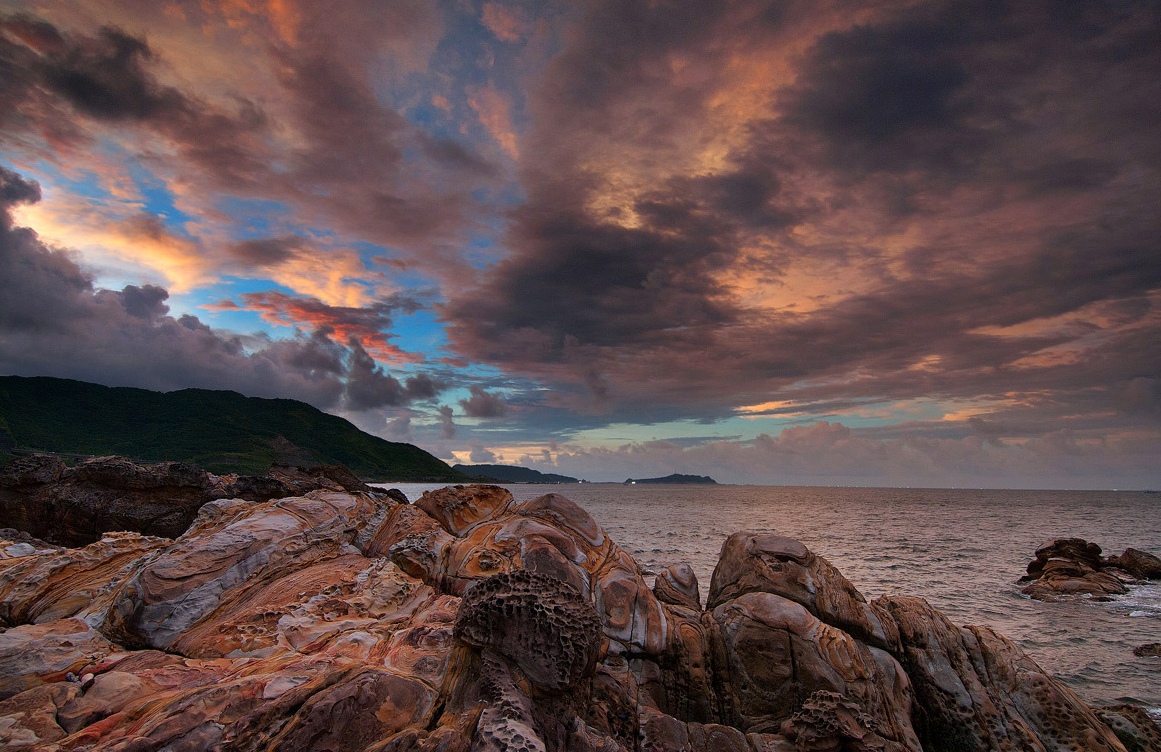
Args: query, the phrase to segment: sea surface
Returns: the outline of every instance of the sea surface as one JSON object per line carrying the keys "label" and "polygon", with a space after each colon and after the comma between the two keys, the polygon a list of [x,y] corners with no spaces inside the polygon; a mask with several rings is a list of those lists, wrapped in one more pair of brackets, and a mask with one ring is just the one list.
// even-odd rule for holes
{"label": "sea surface", "polygon": [[[1038,547],[1055,537],[1080,537],[1099,544],[1109,555],[1131,546],[1161,556],[1161,494],[1130,492],[853,488],[582,484],[507,486],[519,501],[555,491],[577,502],[647,571],[682,562],[690,563],[699,578],[703,604],[724,537],[738,530],[761,530],[797,538],[835,565],[867,598],[896,594],[924,597],[957,624],[986,625],[1015,641],[1042,666],[1093,705],[1133,699],[1161,714],[1161,658],[1133,656],[1134,646],[1161,641],[1161,583],[1140,587],[1110,602],[1077,601],[1042,603],[1021,595],[1015,583]],[[414,501],[424,491],[444,485],[392,484]]]}

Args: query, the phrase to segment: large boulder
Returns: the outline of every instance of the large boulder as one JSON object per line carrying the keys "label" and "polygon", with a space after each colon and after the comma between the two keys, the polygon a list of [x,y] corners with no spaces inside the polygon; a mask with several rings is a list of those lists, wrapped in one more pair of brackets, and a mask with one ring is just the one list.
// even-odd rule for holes
{"label": "large boulder", "polygon": [[1054,539],[1036,550],[1035,557],[1027,566],[1027,574],[1019,580],[1024,594],[1037,600],[1052,601],[1072,597],[1081,597],[1103,600],[1129,592],[1129,586],[1141,580],[1161,578],[1161,559],[1149,553],[1132,548],[1127,549],[1118,557],[1102,557],[1101,546],[1078,538]]}
{"label": "large boulder", "polygon": [[898,647],[897,630],[880,608],[867,602],[863,595],[835,568],[824,558],[816,555],[796,539],[768,533],[741,532],[730,535],[723,545],[718,565],[713,573],[706,609],[712,609],[743,594],[757,592],[772,593],[798,603],[822,621],[834,625],[879,648],[894,650]]}
{"label": "large boulder", "polygon": [[1075,693],[1049,676],[1012,642],[984,627],[957,627],[923,599],[911,597],[888,597],[877,602],[898,623],[902,648],[899,658],[913,685],[917,710],[913,723],[927,752],[965,752],[1010,749],[1081,749],[1093,752],[1124,749],[1112,731]]}

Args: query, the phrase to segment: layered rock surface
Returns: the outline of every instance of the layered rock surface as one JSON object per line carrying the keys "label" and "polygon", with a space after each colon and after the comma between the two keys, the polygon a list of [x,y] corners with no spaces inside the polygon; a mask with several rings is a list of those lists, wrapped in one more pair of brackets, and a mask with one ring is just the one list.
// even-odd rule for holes
{"label": "layered rock surface", "polygon": [[703,611],[693,571],[680,564],[663,571],[651,590],[640,568],[582,509],[558,494],[518,503],[502,488],[470,485],[428,493],[413,505],[374,490],[322,490],[261,502],[222,498],[202,505],[188,530],[175,539],[116,532],[82,548],[30,547],[0,561],[0,746],[6,750],[278,750],[634,752],[791,752],[795,750],[1126,750],[1114,731],[1146,750],[1157,736],[1147,717],[1124,709],[1098,716],[1010,642],[983,627],[957,627],[919,598],[885,598],[869,603],[835,568],[793,538],[742,532],[728,538]]}
{"label": "layered rock surface", "polygon": [[[287,496],[296,496],[315,490],[366,492],[371,490],[345,468],[333,465],[309,468],[275,465],[267,476],[213,475],[187,463],[174,462],[140,465],[122,457],[97,457],[68,468],[59,457],[48,455],[29,455],[12,460],[0,473],[0,518],[5,524],[54,544],[78,546],[97,541],[104,532],[127,531],[172,538],[181,535],[190,525],[202,505],[215,499],[240,498],[256,502]],[[0,557],[7,556],[6,549],[0,550]]]}
{"label": "layered rock surface", "polygon": [[1027,574],[1018,581],[1024,585],[1022,592],[1033,599],[1051,601],[1069,597],[1085,597],[1103,600],[1115,595],[1128,593],[1128,585],[1161,578],[1161,559],[1149,553],[1128,547],[1119,557],[1104,557],[1100,545],[1076,538],[1054,540],[1037,549],[1034,560],[1027,565]]}

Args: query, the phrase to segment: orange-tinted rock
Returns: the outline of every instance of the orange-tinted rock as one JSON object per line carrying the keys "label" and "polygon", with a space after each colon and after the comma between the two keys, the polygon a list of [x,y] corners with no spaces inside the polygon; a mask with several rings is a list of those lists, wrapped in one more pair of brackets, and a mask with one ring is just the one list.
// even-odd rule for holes
{"label": "orange-tinted rock", "polygon": [[1123,570],[1135,577],[1143,579],[1161,579],[1161,558],[1149,553],[1130,547],[1117,557],[1109,557],[1105,559],[1106,566],[1112,566]]}
{"label": "orange-tinted rock", "polygon": [[66,676],[118,649],[114,644],[80,620],[70,618],[33,625],[20,625],[0,632],[0,699],[7,698],[39,685],[63,680]]}
{"label": "orange-tinted rock", "polygon": [[[921,600],[888,598],[869,605],[839,573],[795,540],[750,533],[730,537],[710,591],[711,611],[698,610],[696,581],[683,565],[663,570],[651,592],[637,564],[579,507],[554,493],[517,505],[501,489],[461,487],[430,494],[422,507],[379,493],[324,491],[262,503],[223,498],[204,504],[185,533],[175,542],[119,533],[80,550],[25,550],[0,561],[0,613],[18,624],[0,632],[0,696],[0,747],[15,749],[139,752],[147,750],[348,750],[362,752],[472,752],[522,749],[549,752],[787,752],[857,750],[925,750],[1123,749],[1107,725],[1008,642],[986,629],[954,627]],[[1127,711],[1104,716],[1130,739],[1151,739],[1144,720]]]}
{"label": "orange-tinted rock", "polygon": [[448,548],[455,539],[434,520],[420,509],[411,505],[400,505],[391,511],[384,522],[379,526],[363,550],[369,557],[388,557],[408,575],[421,579],[434,587],[438,587],[444,571]]}
{"label": "orange-tinted rock", "polygon": [[1056,539],[1038,549],[1033,560],[1027,565],[1027,574],[1018,581],[1025,586],[1021,592],[1037,600],[1050,601],[1079,596],[1106,600],[1110,596],[1129,592],[1128,586],[1142,580],[1161,578],[1161,559],[1151,554],[1129,547],[1118,557],[1101,557],[1101,546],[1081,539]]}
{"label": "orange-tinted rock", "polygon": [[592,606],[580,592],[560,580],[519,569],[513,573],[496,575],[480,582],[470,589],[461,602],[455,625],[455,637],[477,648],[490,648],[512,661],[538,687],[553,691],[563,690],[592,675],[600,647],[600,623]]}
{"label": "orange-tinted rock", "polygon": [[898,634],[889,617],[873,604],[868,604],[862,594],[825,559],[812,553],[799,541],[782,536],[741,531],[728,537],[722,548],[720,560],[714,572],[707,601],[708,610],[744,594],[754,592],[774,593],[800,604],[825,623],[835,626],[879,648],[895,651],[898,647]]}
{"label": "orange-tinted rock", "polygon": [[68,733],[58,721],[57,713],[81,692],[77,683],[59,682],[39,686],[7,699],[0,701],[0,748],[8,752],[23,752],[27,750],[46,749],[52,743],[64,738]]}
{"label": "orange-tinted rock", "polygon": [[1145,708],[1130,704],[1121,704],[1097,709],[1096,714],[1116,735],[1128,750],[1135,752],[1161,752],[1161,724],[1157,723]]}
{"label": "orange-tinted rock", "polygon": [[306,496],[241,507],[234,505],[223,512],[212,505],[182,538],[142,563],[119,587],[103,628],[127,644],[165,649],[227,602],[262,587],[266,583],[307,566],[356,550],[350,545],[368,518],[374,516],[383,502],[373,496],[314,491]]}
{"label": "orange-tinted rock", "polygon": [[682,606],[700,611],[701,607],[699,588],[697,578],[692,568],[687,564],[683,563],[668,567],[658,574],[654,586],[654,593],[661,602]]}
{"label": "orange-tinted rock", "polygon": [[841,630],[822,622],[799,604],[772,593],[752,591],[716,607],[712,613],[717,654],[725,660],[721,673],[730,678],[717,691],[733,707],[737,724],[748,732],[775,733],[802,708],[808,698],[819,691],[833,692],[856,704],[871,720],[875,731],[907,749],[921,749],[910,722],[911,693],[905,674],[885,652],[875,655],[872,649]]}
{"label": "orange-tinted rock", "polygon": [[95,623],[99,623],[111,601],[113,588],[128,572],[130,568],[140,557],[169,543],[167,539],[146,537],[135,533],[109,533],[99,541],[79,549],[53,550],[8,561],[0,561],[0,624],[37,623],[75,616],[83,618],[91,614]]}
{"label": "orange-tinted rock", "polygon": [[457,486],[426,492],[415,502],[415,506],[437,521],[449,534],[459,537],[480,522],[493,519],[505,511],[512,502],[513,498],[510,492],[498,486],[484,485]]}

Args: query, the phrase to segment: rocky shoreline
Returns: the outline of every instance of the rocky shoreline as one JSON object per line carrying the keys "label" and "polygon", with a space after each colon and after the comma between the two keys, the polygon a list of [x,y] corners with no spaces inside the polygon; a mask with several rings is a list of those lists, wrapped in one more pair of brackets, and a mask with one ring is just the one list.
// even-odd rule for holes
{"label": "rocky shoreline", "polygon": [[639,566],[579,507],[556,493],[520,503],[496,486],[456,486],[428,493],[411,505],[397,493],[325,487],[261,501],[222,497],[201,502],[188,529],[175,537],[109,531],[91,544],[72,549],[12,532],[0,565],[0,748],[7,750],[276,750],[638,752],[777,752],[837,750],[1161,750],[1161,730],[1135,705],[1093,710],[1007,639],[984,627],[958,627],[920,598],[886,597],[869,602],[830,563],[790,537],[740,531],[727,539],[703,605],[698,581],[685,564],[661,571],[650,589]]}
{"label": "rocky shoreline", "polygon": [[1100,545],[1077,538],[1053,540],[1036,550],[1034,559],[1027,565],[1027,573],[1018,581],[1024,594],[1036,600],[1053,601],[1065,598],[1082,597],[1100,601],[1129,592],[1129,586],[1161,579],[1161,559],[1149,553],[1128,547],[1120,556],[1104,557]]}

